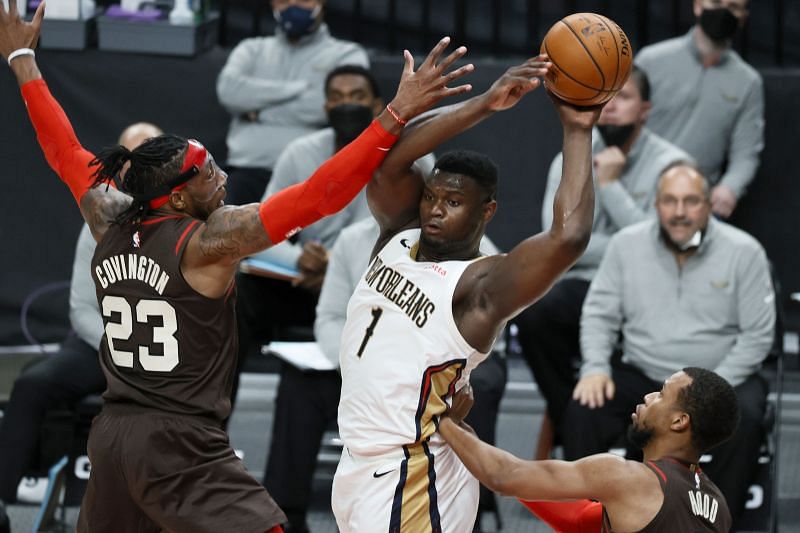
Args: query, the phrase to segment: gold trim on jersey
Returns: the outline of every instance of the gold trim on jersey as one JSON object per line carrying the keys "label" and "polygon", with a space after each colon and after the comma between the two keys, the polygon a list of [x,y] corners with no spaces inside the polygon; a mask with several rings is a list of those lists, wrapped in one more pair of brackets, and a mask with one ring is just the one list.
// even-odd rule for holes
{"label": "gold trim on jersey", "polygon": [[402,447],[406,456],[402,463],[400,479],[396,488],[389,528],[389,533],[436,533],[441,532],[441,526],[438,505],[438,496],[435,484],[436,476],[434,466],[434,457],[431,453],[426,442]]}
{"label": "gold trim on jersey", "polygon": [[425,441],[436,432],[434,418],[444,413],[447,409],[446,398],[454,393],[455,384],[460,378],[466,363],[466,359],[457,359],[427,368],[423,375],[416,418],[416,443]]}

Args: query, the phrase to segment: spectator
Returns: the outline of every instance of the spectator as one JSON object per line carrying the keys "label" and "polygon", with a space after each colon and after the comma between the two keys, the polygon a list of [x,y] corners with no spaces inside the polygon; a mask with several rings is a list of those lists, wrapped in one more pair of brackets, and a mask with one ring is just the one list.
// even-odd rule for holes
{"label": "spectator", "polygon": [[[3,502],[10,503],[15,502],[20,481],[35,460],[41,425],[47,410],[61,405],[72,406],[85,396],[104,392],[106,381],[99,364],[98,349],[103,333],[103,324],[90,271],[90,267],[96,244],[87,225],[84,224],[77,242],[70,287],[70,322],[75,335],[67,338],[61,345],[58,351],[25,370],[16,380],[8,403],[4,409],[0,429],[0,512],[0,531],[2,531]],[[163,133],[158,127],[147,123],[136,123],[123,130],[118,143],[132,150],[149,138]]]}
{"label": "spectator", "polygon": [[[646,393],[683,366],[696,366],[712,370],[727,380],[736,389],[741,415],[741,424],[730,441],[713,450],[713,462],[705,469],[726,497],[734,520],[743,509],[748,487],[757,466],[767,388],[758,371],[773,342],[775,315],[774,295],[766,255],[759,243],[746,233],[711,217],[709,186],[699,171],[687,165],[678,165],[664,172],[659,182],[656,204],[658,220],[646,221],[623,230],[613,237],[583,305],[580,336],[583,361],[581,376],[565,415],[565,426],[572,430],[562,434],[565,458],[571,460],[607,450],[624,433],[632,409]],[[623,338],[621,364],[610,363],[620,332]]]}
{"label": "spectator", "polygon": [[333,38],[324,22],[324,0],[270,0],[277,24],[275,36],[246,39],[233,50],[217,81],[217,92],[220,103],[230,112],[232,118],[227,138],[229,177],[227,204],[238,205],[258,201],[266,187],[279,155],[290,141],[322,127],[327,119],[323,109],[323,82],[326,74],[337,65],[354,64],[369,67],[365,51],[358,44]]}
{"label": "spectator", "polygon": [[759,73],[745,62],[732,48],[733,37],[744,24],[748,15],[748,0],[693,0],[694,12],[698,22],[686,35],[643,48],[636,57],[636,64],[648,74],[653,87],[653,108],[648,125],[653,131],[687,151],[695,158],[700,170],[710,181],[712,212],[723,218],[729,217],[757,172],[760,153],[763,147],[764,115],[763,81]]}
{"label": "spectator", "polygon": [[[650,89],[646,73],[634,67],[630,77],[616,96],[606,105],[600,116],[593,144],[594,170],[597,188],[593,228],[588,247],[572,269],[539,301],[521,313],[516,320],[524,356],[547,403],[547,415],[556,434],[560,433],[563,415],[576,382],[576,368],[580,363],[579,326],[581,309],[587,290],[613,234],[622,228],[645,219],[652,212],[658,178],[661,172],[670,165],[689,158],[685,152],[653,133],[645,126],[650,109]],[[553,221],[552,203],[561,178],[562,157],[559,153],[551,164],[542,211],[542,227],[550,227]],[[546,450],[537,451],[543,460],[547,456]]]}

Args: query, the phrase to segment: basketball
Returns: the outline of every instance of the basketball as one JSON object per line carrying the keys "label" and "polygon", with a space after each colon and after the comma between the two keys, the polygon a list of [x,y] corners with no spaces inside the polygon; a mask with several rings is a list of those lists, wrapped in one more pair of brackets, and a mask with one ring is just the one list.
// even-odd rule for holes
{"label": "basketball", "polygon": [[590,13],[577,13],[565,17],[552,26],[545,36],[541,46],[541,52],[547,54],[552,65],[545,80],[545,86],[560,99],[577,106],[590,106],[604,103],[613,97],[626,81],[631,69],[633,52],[629,41],[623,30],[613,21],[601,15]]}

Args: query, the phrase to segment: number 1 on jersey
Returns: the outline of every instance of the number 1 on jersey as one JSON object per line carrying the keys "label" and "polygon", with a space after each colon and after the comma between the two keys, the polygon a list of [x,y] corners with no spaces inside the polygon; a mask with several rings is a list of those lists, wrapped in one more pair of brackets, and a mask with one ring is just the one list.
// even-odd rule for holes
{"label": "number 1 on jersey", "polygon": [[375,328],[383,312],[382,308],[378,307],[372,307],[372,321],[366,329],[364,339],[363,339],[357,354],[358,358],[362,357],[364,351],[369,340],[373,334]]}

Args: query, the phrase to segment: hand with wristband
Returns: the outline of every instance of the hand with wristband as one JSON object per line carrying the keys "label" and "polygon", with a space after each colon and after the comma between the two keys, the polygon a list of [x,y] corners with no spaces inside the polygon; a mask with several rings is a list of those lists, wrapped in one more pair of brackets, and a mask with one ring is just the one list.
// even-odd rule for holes
{"label": "hand with wristband", "polygon": [[20,18],[15,0],[11,1],[7,12],[4,3],[0,2],[0,54],[8,63],[10,67],[16,59],[26,56],[35,56],[34,49],[37,45],[45,8],[45,2],[41,3],[38,7],[31,23],[26,23]]}

